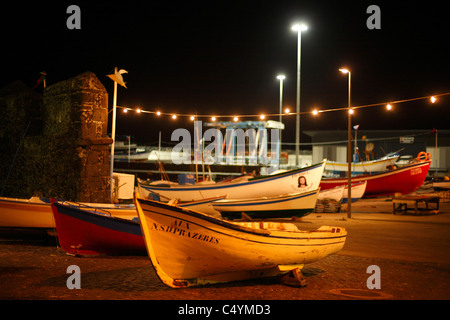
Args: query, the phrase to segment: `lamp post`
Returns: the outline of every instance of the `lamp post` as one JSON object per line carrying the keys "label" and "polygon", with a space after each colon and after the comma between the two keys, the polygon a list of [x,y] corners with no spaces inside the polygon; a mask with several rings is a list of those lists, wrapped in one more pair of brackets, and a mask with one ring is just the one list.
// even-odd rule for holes
{"label": "lamp post", "polygon": [[351,167],[352,157],[351,134],[351,116],[353,112],[351,108],[351,73],[348,69],[342,68],[340,68],[339,71],[345,74],[348,74],[348,144],[347,148],[348,154],[347,152],[348,170],[348,194],[347,199],[348,197],[347,206],[347,217],[351,219]]}
{"label": "lamp post", "polygon": [[297,83],[296,106],[296,142],[295,146],[296,160],[296,166],[299,166],[299,157],[300,135],[300,78],[301,56],[301,32],[307,30],[307,26],[304,24],[294,24],[291,29],[294,31],[297,31],[298,35],[297,50]]}
{"label": "lamp post", "polygon": [[[282,109],[283,89],[283,80],[285,79],[285,75],[281,74],[277,76],[277,78],[280,82],[280,86],[279,103],[279,122],[282,123]],[[277,150],[278,157],[279,159],[282,149],[282,130],[279,130],[279,138]]]}
{"label": "lamp post", "polygon": [[285,78],[285,76],[281,74],[277,76],[277,79],[280,80],[280,86],[279,103],[279,122],[282,122],[282,108],[283,90],[283,81]]}

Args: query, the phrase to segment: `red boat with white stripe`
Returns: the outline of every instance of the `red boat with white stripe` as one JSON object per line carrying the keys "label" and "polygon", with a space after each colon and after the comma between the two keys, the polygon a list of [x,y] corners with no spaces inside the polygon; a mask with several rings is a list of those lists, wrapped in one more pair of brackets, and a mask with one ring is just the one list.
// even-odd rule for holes
{"label": "red boat with white stripe", "polygon": [[[382,173],[352,177],[351,182],[354,183],[367,181],[364,197],[390,196],[396,193],[407,194],[414,192],[423,184],[427,175],[431,162],[431,160],[426,160],[417,163]],[[322,179],[320,184],[321,190],[325,190],[339,186],[348,184],[348,178],[333,178],[331,179]]]}

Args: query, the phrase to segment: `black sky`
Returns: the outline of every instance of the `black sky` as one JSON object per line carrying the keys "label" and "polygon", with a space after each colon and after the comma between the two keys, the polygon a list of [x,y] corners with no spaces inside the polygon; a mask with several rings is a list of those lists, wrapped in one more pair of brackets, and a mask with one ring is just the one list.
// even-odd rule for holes
{"label": "black sky", "polygon": [[[310,27],[302,36],[301,111],[311,111],[313,107],[332,108],[347,106],[347,77],[337,70],[344,65],[352,69],[352,103],[360,105],[411,98],[450,92],[450,57],[449,40],[450,22],[445,2],[430,1],[418,3],[383,1],[177,1],[134,1],[112,2],[93,1],[34,3],[17,3],[2,10],[1,28],[3,61],[1,87],[15,80],[21,80],[33,88],[40,71],[46,70],[48,86],[89,70],[95,73],[107,89],[112,103],[113,83],[105,76],[117,66],[130,72],[124,76],[128,89],[119,88],[118,105],[180,113],[235,114],[278,113],[279,92],[278,73],[285,73],[284,104],[295,110],[297,37],[289,28],[295,21],[303,21]],[[396,105],[390,114],[380,107],[360,110],[353,119],[363,129],[448,129],[450,98],[443,96],[435,106],[424,100]],[[156,141],[160,129],[165,132],[164,140],[170,140],[170,132],[176,128],[193,126],[188,120],[156,120],[150,115],[119,117],[117,124],[118,134],[133,134],[139,140]],[[316,119],[309,115],[302,116],[301,131],[346,129],[346,113],[330,112]],[[366,26],[367,6],[377,4],[381,10],[381,30],[369,30]],[[68,30],[66,8],[75,3],[81,8],[81,30]],[[295,123],[293,118],[286,120],[284,139],[294,141]]]}

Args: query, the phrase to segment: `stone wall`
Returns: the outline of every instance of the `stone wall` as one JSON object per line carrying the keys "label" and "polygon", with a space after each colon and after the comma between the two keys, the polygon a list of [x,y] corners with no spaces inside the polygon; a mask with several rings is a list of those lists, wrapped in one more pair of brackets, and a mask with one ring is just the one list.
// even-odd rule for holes
{"label": "stone wall", "polygon": [[108,111],[108,96],[105,88],[93,72],[86,72],[77,76],[49,86],[44,90],[42,105],[40,133],[36,135],[27,135],[24,141],[19,160],[14,165],[14,176],[10,177],[7,186],[8,193],[4,196],[29,197],[37,191],[46,197],[55,197],[73,201],[88,202],[110,202],[110,145],[112,141],[107,135]]}

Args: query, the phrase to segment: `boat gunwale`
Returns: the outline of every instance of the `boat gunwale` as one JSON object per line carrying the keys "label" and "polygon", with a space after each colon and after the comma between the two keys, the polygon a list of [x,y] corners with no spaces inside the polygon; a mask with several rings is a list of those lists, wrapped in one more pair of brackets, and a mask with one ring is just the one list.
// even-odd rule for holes
{"label": "boat gunwale", "polygon": [[187,191],[208,190],[213,189],[224,189],[229,188],[240,187],[270,181],[275,180],[293,175],[301,172],[310,170],[318,168],[321,166],[325,167],[326,162],[324,160],[323,162],[303,168],[295,169],[285,172],[279,173],[274,175],[270,175],[257,177],[252,178],[247,181],[245,181],[234,183],[218,183],[210,185],[180,185],[152,185],[138,183],[140,184],[138,185],[146,189],[152,190],[156,190]]}
{"label": "boat gunwale", "polygon": [[[196,211],[173,206],[167,208],[165,204],[150,200],[139,198],[137,198],[137,201],[150,206],[154,205],[157,207],[171,211],[175,211],[181,214],[184,214],[191,217],[203,220],[218,226],[245,233],[275,239],[304,240],[323,240],[340,239],[344,238],[344,242],[347,235],[345,228],[341,227],[329,227],[332,228],[338,228],[345,231],[345,234],[341,234],[333,237],[308,237],[307,235],[323,232],[324,233],[333,233],[328,230],[320,230],[318,229],[305,231],[299,229],[294,231],[290,230],[276,230],[256,229],[235,224],[235,223],[215,218]],[[243,238],[220,231],[212,229],[190,220],[161,212],[149,211],[151,210],[145,208],[141,205],[143,212],[149,212],[187,222],[201,227],[216,233],[222,234],[233,237],[252,242],[260,243],[259,241]],[[304,246],[328,245],[335,243],[313,244],[303,244],[267,243],[265,244],[272,245]],[[288,234],[301,234],[306,236],[303,237],[295,237],[272,234],[282,232]]]}
{"label": "boat gunwale", "polygon": [[[58,213],[83,221],[87,223],[93,224],[100,227],[107,228],[114,230],[114,231],[127,233],[135,235],[142,235],[135,232],[128,232],[129,228],[137,227],[140,232],[140,222],[135,221],[101,213],[89,210],[84,210],[74,205],[70,204],[66,204],[56,201],[51,203],[56,207]],[[113,225],[118,223],[126,225],[127,231],[120,229],[114,227]],[[107,223],[107,226],[99,223]]]}
{"label": "boat gunwale", "polygon": [[[284,195],[277,197],[258,198],[240,199],[231,199],[221,200],[216,202],[211,205],[219,207],[240,206],[253,206],[265,204],[272,204],[284,202],[291,201],[306,197],[313,196],[319,192],[320,188],[311,191],[307,191],[303,193],[299,193]],[[240,203],[242,202],[251,202],[249,203]]]}
{"label": "boat gunwale", "polygon": [[[388,161],[392,161],[394,158],[398,158],[401,156],[399,155],[397,156],[392,156],[385,159],[373,160],[357,162],[353,162],[352,160],[352,168],[355,166],[361,167],[360,166],[364,167],[365,166],[369,166],[375,164],[381,164]],[[333,161],[329,160],[328,162],[327,160],[327,165],[332,166],[338,166],[347,167],[348,165],[348,163],[347,162],[343,162]]]}

